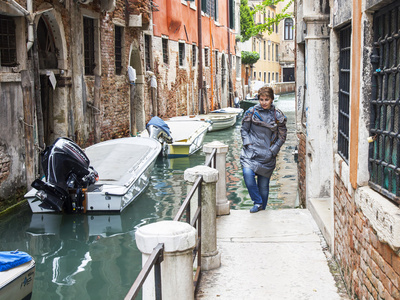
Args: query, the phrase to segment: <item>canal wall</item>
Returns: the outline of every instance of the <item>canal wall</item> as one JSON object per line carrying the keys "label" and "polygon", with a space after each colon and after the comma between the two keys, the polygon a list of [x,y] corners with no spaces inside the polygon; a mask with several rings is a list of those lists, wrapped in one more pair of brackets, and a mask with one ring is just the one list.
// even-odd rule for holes
{"label": "canal wall", "polygon": [[273,83],[269,85],[273,88],[275,94],[279,94],[291,93],[295,91],[295,82],[276,82],[278,83]]}

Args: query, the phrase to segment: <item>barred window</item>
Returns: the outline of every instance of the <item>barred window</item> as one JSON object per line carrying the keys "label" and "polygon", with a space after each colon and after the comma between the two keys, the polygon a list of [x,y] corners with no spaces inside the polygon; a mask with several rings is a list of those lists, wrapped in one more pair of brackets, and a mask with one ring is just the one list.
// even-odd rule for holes
{"label": "barred window", "polygon": [[117,75],[121,75],[122,71],[122,51],[123,45],[122,41],[123,33],[123,27],[119,26],[115,26],[115,72]]}
{"label": "barred window", "polygon": [[205,65],[206,67],[209,66],[209,50],[210,49],[206,48],[204,50],[205,61]]}
{"label": "barred window", "polygon": [[151,69],[151,39],[150,35],[145,35],[145,63],[146,71],[150,71]]}
{"label": "barred window", "polygon": [[95,33],[94,32],[94,22],[93,18],[83,17],[84,42],[84,59],[85,75],[94,75],[95,63],[95,56],[94,37]]}
{"label": "barred window", "polygon": [[192,66],[194,67],[196,66],[197,58],[197,49],[195,44],[193,44],[192,47]]}
{"label": "barred window", "polygon": [[179,66],[184,66],[185,52],[185,43],[179,43]]}
{"label": "barred window", "polygon": [[397,1],[392,4],[380,10],[374,14],[373,27],[374,34],[373,51],[371,59],[373,73],[372,78],[372,90],[370,103],[371,111],[370,133],[373,138],[374,142],[370,143],[369,163],[370,177],[370,186],[377,191],[384,195],[398,204],[400,204],[400,114],[400,71],[398,67],[400,64],[400,44],[398,32],[400,28],[400,2]]}
{"label": "barred window", "polygon": [[168,43],[168,39],[163,38],[162,41],[163,60],[163,61],[165,64],[169,64],[169,52]]}
{"label": "barred window", "polygon": [[16,48],[16,44],[15,23],[12,17],[4,16],[5,15],[0,15],[0,54],[1,54],[0,58],[1,66],[13,67],[17,65]]}
{"label": "barred window", "polygon": [[338,152],[341,157],[348,163],[349,157],[349,123],[350,89],[350,70],[351,36],[351,26],[347,26],[340,31],[340,46],[339,69],[339,86],[338,129]]}

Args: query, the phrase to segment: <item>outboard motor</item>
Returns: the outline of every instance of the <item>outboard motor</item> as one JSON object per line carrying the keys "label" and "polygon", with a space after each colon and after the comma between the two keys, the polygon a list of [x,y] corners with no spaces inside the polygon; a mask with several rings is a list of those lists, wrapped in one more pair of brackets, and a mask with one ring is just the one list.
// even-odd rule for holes
{"label": "outboard motor", "polygon": [[51,209],[58,211],[64,211],[69,213],[74,212],[79,212],[84,210],[83,202],[85,197],[84,192],[87,187],[95,183],[98,179],[98,173],[90,166],[90,162],[87,156],[79,146],[71,140],[67,138],[58,138],[52,145],[48,147],[41,153],[42,161],[42,165],[45,175],[46,180],[44,181],[37,179],[32,183],[32,187],[38,190],[35,197],[42,202],[40,206],[44,208]]}
{"label": "outboard motor", "polygon": [[147,123],[146,128],[148,132],[149,136],[149,137],[153,138],[157,140],[162,144],[163,148],[163,153],[165,150],[166,144],[171,144],[173,141],[170,130],[169,126],[160,118],[157,116],[155,116]]}

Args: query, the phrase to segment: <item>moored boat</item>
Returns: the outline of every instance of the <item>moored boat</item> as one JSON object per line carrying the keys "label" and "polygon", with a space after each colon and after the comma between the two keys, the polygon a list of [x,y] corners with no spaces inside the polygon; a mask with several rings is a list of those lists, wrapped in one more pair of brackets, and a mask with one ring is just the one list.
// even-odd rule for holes
{"label": "moored boat", "polygon": [[34,280],[36,267],[35,262],[29,254],[19,251],[0,251],[0,299],[14,299],[12,300],[30,299],[32,294]]}
{"label": "moored boat", "polygon": [[156,140],[159,140],[164,146],[163,153],[169,158],[189,156],[193,154],[202,147],[205,136],[211,125],[210,122],[199,120],[183,120],[177,121],[169,120],[165,121],[158,117],[153,117],[148,123],[146,127],[148,132],[143,132],[142,135],[147,135]]}
{"label": "moored boat", "polygon": [[216,110],[212,111],[209,113],[222,115],[231,114],[236,115],[236,121],[240,120],[243,117],[244,111],[242,108],[226,107],[227,108],[223,108]]}
{"label": "moored boat", "polygon": [[[161,150],[161,145],[157,140],[143,137],[129,137],[105,141],[88,147],[84,151],[70,140],[63,138],[57,140],[53,146],[45,156],[49,157],[45,181],[37,180],[32,184],[34,188],[25,195],[33,213],[54,212],[67,212],[71,213],[78,212],[120,212],[130,204],[148,185],[150,173]],[[69,163],[75,159],[81,160],[81,164]],[[99,180],[93,181],[85,178],[97,176]]]}
{"label": "moored boat", "polygon": [[236,123],[236,119],[237,115],[235,114],[217,114],[212,113],[208,114],[204,114],[189,116],[180,116],[169,118],[168,121],[196,121],[194,120],[210,122],[212,124],[211,125],[208,129],[209,132],[222,130],[228,128],[232,126]]}

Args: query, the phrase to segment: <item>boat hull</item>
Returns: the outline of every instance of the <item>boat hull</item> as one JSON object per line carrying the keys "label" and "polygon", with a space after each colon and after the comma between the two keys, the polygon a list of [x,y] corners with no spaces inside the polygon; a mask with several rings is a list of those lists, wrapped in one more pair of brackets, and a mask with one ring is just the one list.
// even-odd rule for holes
{"label": "boat hull", "polygon": [[[153,139],[144,137],[135,137],[133,138],[125,138],[107,141],[88,147],[85,151],[93,166],[99,172],[99,182],[91,186],[85,191],[84,212],[120,212],[136,199],[147,186],[149,182],[151,172],[154,166],[156,160],[161,150],[161,144],[157,141]],[[33,213],[39,213],[56,212],[53,210],[40,207],[41,202],[36,199],[36,190],[32,189],[25,196],[30,206]]]}
{"label": "boat hull", "polygon": [[34,259],[23,264],[8,270],[0,272],[0,299],[13,299],[17,300],[24,299],[29,299],[32,293],[33,287],[33,283],[35,275],[36,268]]}

